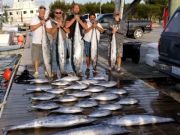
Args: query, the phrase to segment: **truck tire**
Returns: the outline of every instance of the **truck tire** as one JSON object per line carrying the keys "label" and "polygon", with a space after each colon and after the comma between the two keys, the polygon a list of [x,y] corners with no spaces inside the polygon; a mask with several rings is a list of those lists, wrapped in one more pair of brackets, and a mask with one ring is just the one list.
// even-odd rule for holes
{"label": "truck tire", "polygon": [[142,38],[143,34],[143,30],[141,28],[137,28],[134,32],[134,34],[133,35],[135,39],[139,39]]}

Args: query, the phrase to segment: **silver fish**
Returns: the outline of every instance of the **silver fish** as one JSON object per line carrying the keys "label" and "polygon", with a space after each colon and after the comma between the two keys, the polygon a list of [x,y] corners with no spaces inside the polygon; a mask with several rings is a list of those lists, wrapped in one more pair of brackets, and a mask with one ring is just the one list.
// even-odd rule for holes
{"label": "silver fish", "polygon": [[51,111],[50,113],[60,113],[71,114],[80,113],[84,110],[82,108],[75,106],[71,106],[73,107],[60,107],[59,109]]}
{"label": "silver fish", "polygon": [[117,55],[116,42],[116,38],[114,33],[112,36],[112,39],[110,49],[110,61],[111,65],[109,66],[114,67],[115,67],[116,59],[117,59]]}
{"label": "silver fish", "polygon": [[33,100],[42,100],[40,101],[50,100],[56,97],[54,96],[56,95],[50,94],[44,94],[44,95],[33,97],[30,98]]}
{"label": "silver fish", "polygon": [[100,109],[105,109],[113,111],[117,110],[122,109],[122,106],[117,104],[105,104],[107,105],[102,105],[101,104]]}
{"label": "silver fish", "polygon": [[105,121],[105,123],[112,124],[112,125],[127,126],[143,125],[149,124],[162,123],[168,122],[172,122],[175,121],[171,118],[166,118],[157,116],[149,115],[127,115],[123,116],[116,116],[112,118],[108,119],[110,120]]}
{"label": "silver fish", "polygon": [[127,131],[124,127],[122,127],[115,125],[103,124],[100,124],[96,125],[88,126],[72,129],[65,131],[63,131],[52,135],[116,135],[128,133],[128,129]]}
{"label": "silver fish", "polygon": [[72,85],[71,85],[67,87],[63,88],[66,90],[72,90],[70,89],[75,90],[82,90],[87,88],[89,86],[85,84],[74,84]]}
{"label": "silver fish", "polygon": [[127,91],[122,89],[115,89],[108,91],[111,93],[120,95],[127,94]]}
{"label": "silver fish", "polygon": [[49,77],[50,78],[52,74],[51,61],[51,55],[50,46],[50,42],[47,36],[47,33],[45,29],[45,26],[43,26],[42,35],[42,49],[43,57],[45,68],[46,71]]}
{"label": "silver fish", "polygon": [[100,82],[94,85],[104,86],[102,87],[109,87],[107,88],[112,87],[113,87],[117,85],[117,82],[113,81],[102,81],[104,82]]}
{"label": "silver fish", "polygon": [[100,92],[105,90],[105,87],[99,86],[93,86],[89,87],[89,88],[84,90],[84,91],[96,93],[96,92]]}
{"label": "silver fish", "polygon": [[51,85],[58,86],[65,86],[70,84],[70,82],[64,81],[59,81],[55,82],[52,82]]}
{"label": "silver fish", "polygon": [[64,77],[60,79],[56,80],[57,81],[62,81],[71,82],[80,80],[80,78],[76,76],[68,76]]}
{"label": "silver fish", "polygon": [[121,99],[117,102],[115,104],[127,105],[131,105],[139,103],[138,102],[138,100],[133,98],[125,98]]}
{"label": "silver fish", "polygon": [[53,94],[61,94],[65,92],[65,90],[63,89],[47,89],[49,90],[44,90],[45,92]]}
{"label": "silver fish", "polygon": [[49,83],[49,80],[47,79],[30,79],[32,80],[28,80],[29,82],[34,83],[41,84],[45,83]]}
{"label": "silver fish", "polygon": [[109,93],[104,93],[100,94],[94,97],[91,98],[97,100],[106,101],[114,100],[118,98],[119,98],[119,96],[115,94]]}
{"label": "silver fish", "polygon": [[76,22],[74,35],[73,50],[73,56],[72,65],[73,69],[76,73],[79,72],[80,69],[83,61],[83,42],[82,37],[80,31],[79,24],[80,23]]}
{"label": "silver fish", "polygon": [[41,103],[39,104],[30,106],[35,109],[46,110],[50,110],[60,108],[58,107],[60,106],[55,103]]}
{"label": "silver fish", "polygon": [[69,95],[76,96],[74,97],[81,98],[86,97],[91,95],[91,93],[84,91],[78,91],[80,92],[75,92],[67,94]]}
{"label": "silver fish", "polygon": [[30,129],[35,128],[40,128],[44,127],[49,128],[58,128],[71,127],[77,125],[87,124],[92,122],[96,120],[94,118],[90,118],[86,116],[82,115],[58,115],[56,116],[50,116],[37,119],[35,119],[31,121],[18,125],[14,126],[12,126],[6,129],[6,128],[3,129],[4,133],[4,135],[7,135],[8,132],[14,130]]}
{"label": "silver fish", "polygon": [[75,106],[77,106],[83,108],[88,108],[93,107],[98,105],[98,103],[96,101],[92,100],[86,100],[78,102]]}
{"label": "silver fish", "polygon": [[37,87],[25,89],[29,92],[40,92],[46,90],[52,89],[52,87],[50,86],[39,86]]}
{"label": "silver fish", "polygon": [[64,73],[64,70],[66,62],[66,51],[65,42],[62,35],[62,30],[61,27],[58,31],[58,45],[57,43],[58,47],[57,45],[58,57],[58,61],[60,62],[58,62],[61,74],[62,73]]}
{"label": "silver fish", "polygon": [[102,80],[106,80],[107,79],[103,76],[96,76],[90,79],[96,80],[100,80],[98,81]]}
{"label": "silver fish", "polygon": [[104,117],[110,115],[111,115],[111,111],[109,110],[102,109],[100,110],[96,110],[89,114],[88,116],[91,117],[95,117],[93,118],[100,117]]}
{"label": "silver fish", "polygon": [[95,27],[93,30],[92,28],[91,42],[91,55],[92,65],[94,69],[96,68],[98,56],[98,40],[97,35]]}
{"label": "silver fish", "polygon": [[83,83],[88,85],[93,84],[97,84],[99,82],[97,80],[89,79],[85,79],[87,80],[78,81],[78,83]]}
{"label": "silver fish", "polygon": [[62,102],[73,102],[78,100],[76,97],[68,95],[67,95],[65,96],[64,96],[58,99],[57,101]]}

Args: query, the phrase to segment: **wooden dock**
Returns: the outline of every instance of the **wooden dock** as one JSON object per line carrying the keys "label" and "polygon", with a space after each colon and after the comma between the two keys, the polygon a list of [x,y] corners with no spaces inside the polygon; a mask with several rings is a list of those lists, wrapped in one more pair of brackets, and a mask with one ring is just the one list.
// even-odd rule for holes
{"label": "wooden dock", "polygon": [[[140,104],[139,105],[131,106],[125,106],[122,110],[114,112],[113,115],[136,114],[143,114],[145,113],[158,115],[167,117],[171,117],[176,118],[177,121],[179,117],[178,114],[180,111],[180,104],[171,98],[161,93],[142,83],[143,84],[137,84],[132,82],[123,86],[121,86],[128,90],[129,94],[128,96],[138,98],[136,99],[140,100]],[[7,127],[11,125],[16,125],[27,122],[27,121],[44,116],[46,116],[48,112],[36,111],[30,111],[31,107],[31,102],[30,97],[34,94],[25,94],[25,89],[35,86],[30,85],[20,84],[16,84],[14,83],[11,91],[1,119],[0,120],[0,129]],[[152,125],[146,126],[131,127],[127,128],[132,132],[128,134],[131,135],[141,135],[145,134],[152,135],[159,135],[157,134],[166,135],[179,135],[180,133],[180,125],[177,123],[170,123],[168,124],[159,124],[151,126]],[[33,129],[29,130],[25,130],[9,132],[11,133],[8,135],[50,135],[59,131],[64,130],[62,129]],[[0,135],[3,134],[1,130]]]}

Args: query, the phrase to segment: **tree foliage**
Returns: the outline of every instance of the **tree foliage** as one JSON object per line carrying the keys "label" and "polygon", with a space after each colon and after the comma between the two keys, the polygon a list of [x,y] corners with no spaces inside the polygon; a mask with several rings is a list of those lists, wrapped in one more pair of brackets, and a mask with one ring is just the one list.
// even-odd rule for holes
{"label": "tree foliage", "polygon": [[[161,20],[162,18],[163,10],[166,6],[168,2],[168,0],[145,0],[145,4],[140,4],[134,8],[132,12],[130,13],[128,17],[132,19],[132,18],[139,19],[148,19],[152,20],[157,19]],[[101,13],[111,13],[113,12],[115,7],[114,2],[109,2],[100,4],[99,2],[91,2],[81,5],[83,4],[80,4],[81,10],[81,14],[83,14],[93,12],[100,13],[100,9],[101,11]],[[58,0],[56,1],[50,5],[50,9],[51,13],[56,8],[60,8],[65,12],[66,12],[70,13],[71,9],[71,4],[63,3]],[[126,4],[125,7],[125,9],[130,5],[128,4]]]}

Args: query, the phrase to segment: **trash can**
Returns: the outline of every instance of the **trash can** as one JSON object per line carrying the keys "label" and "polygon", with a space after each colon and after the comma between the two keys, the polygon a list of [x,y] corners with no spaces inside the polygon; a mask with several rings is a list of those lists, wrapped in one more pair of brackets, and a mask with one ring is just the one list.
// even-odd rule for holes
{"label": "trash can", "polygon": [[131,58],[134,63],[138,64],[140,59],[140,52],[141,42],[127,42],[123,44],[123,55],[122,60],[125,61],[127,57],[128,58]]}

